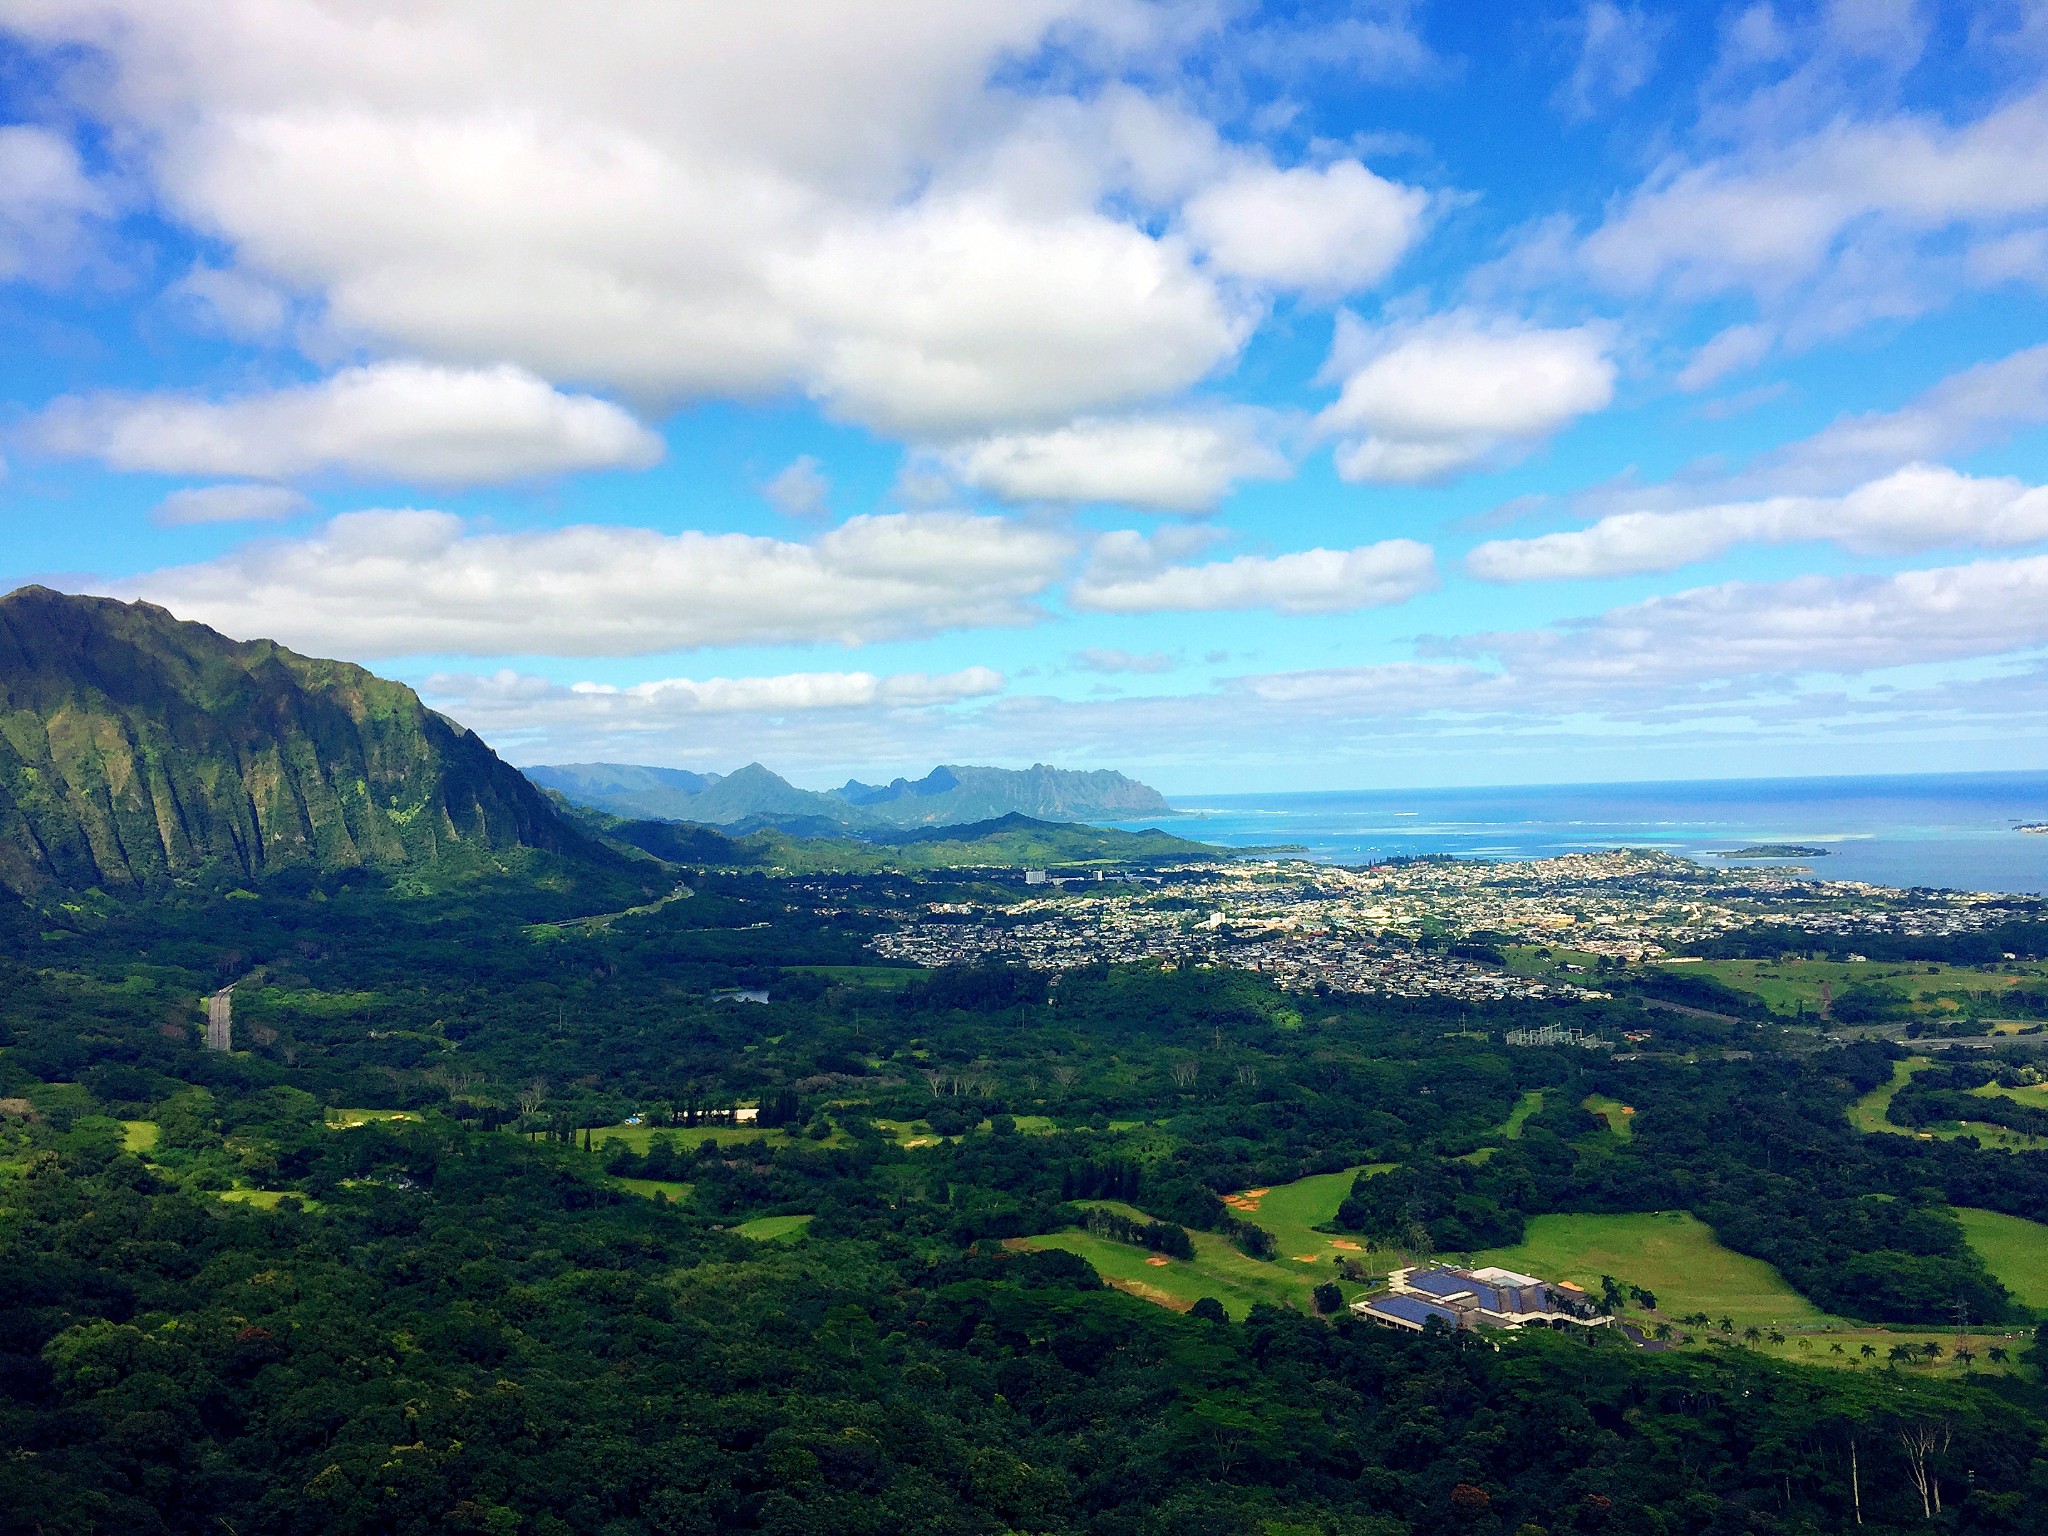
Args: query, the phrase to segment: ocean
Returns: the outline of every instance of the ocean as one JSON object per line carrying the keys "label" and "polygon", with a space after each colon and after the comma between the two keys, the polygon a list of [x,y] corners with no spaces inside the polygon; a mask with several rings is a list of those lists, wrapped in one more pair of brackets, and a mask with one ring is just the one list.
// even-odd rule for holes
{"label": "ocean", "polygon": [[2020,833],[2018,824],[2048,821],[2048,772],[1658,782],[1174,797],[1178,818],[1121,824],[1163,826],[1179,835],[1233,847],[1295,844],[1312,859],[1356,865],[1399,855],[1442,854],[1488,859],[1528,859],[1621,846],[1652,848],[1696,858],[1716,868],[1745,867],[1711,854],[1752,844],[1797,844],[1829,850],[1824,857],[1797,860],[1822,878],[2007,893],[2048,893],[2048,835]]}

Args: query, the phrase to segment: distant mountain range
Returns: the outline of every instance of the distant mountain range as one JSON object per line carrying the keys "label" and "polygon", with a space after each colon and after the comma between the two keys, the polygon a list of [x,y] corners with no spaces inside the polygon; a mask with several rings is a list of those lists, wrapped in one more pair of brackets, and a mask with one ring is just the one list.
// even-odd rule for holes
{"label": "distant mountain range", "polygon": [[747,832],[767,827],[804,836],[981,823],[1016,814],[1049,823],[1123,820],[1176,814],[1160,792],[1112,770],[1074,771],[1038,765],[1026,770],[941,765],[919,780],[899,778],[883,786],[850,779],[834,791],[801,790],[757,762],[726,775],[634,765],[589,763],[537,766],[525,770],[530,780],[576,804],[630,819],[684,821]]}
{"label": "distant mountain range", "polygon": [[549,799],[472,733],[428,709],[411,689],[346,663],[305,657],[267,640],[239,642],[149,604],[67,595],[33,585],[0,597],[0,887],[24,895],[85,887],[130,888],[217,868],[255,877],[289,869],[475,867],[522,849],[615,868],[622,859],[561,816]]}

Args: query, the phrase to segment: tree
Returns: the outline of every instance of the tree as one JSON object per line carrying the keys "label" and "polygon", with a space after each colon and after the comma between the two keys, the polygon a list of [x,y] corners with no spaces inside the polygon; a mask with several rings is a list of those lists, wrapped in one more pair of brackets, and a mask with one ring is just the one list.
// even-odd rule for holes
{"label": "tree", "polygon": [[1741,1335],[1745,1343],[1754,1344],[1760,1342],[1763,1336],[1762,1331],[1755,1325],[1750,1325],[1743,1330]]}
{"label": "tree", "polygon": [[1878,1352],[1875,1346],[1869,1342],[1865,1342],[1860,1347],[1860,1354],[1862,1358],[1867,1359],[1875,1358]]}
{"label": "tree", "polygon": [[1910,1478],[1923,1504],[1923,1518],[1931,1520],[1942,1508],[1939,1476],[1931,1461],[1947,1450],[1952,1434],[1947,1422],[1933,1423],[1922,1422],[1900,1427],[1898,1438],[1907,1459]]}
{"label": "tree", "polygon": [[1344,1305],[1342,1290],[1335,1283],[1325,1282],[1316,1286],[1312,1292],[1313,1304],[1318,1314],[1327,1315],[1338,1312]]}
{"label": "tree", "polygon": [[1205,1296],[1197,1300],[1190,1309],[1189,1316],[1216,1323],[1226,1323],[1229,1319],[1220,1301],[1215,1298]]}

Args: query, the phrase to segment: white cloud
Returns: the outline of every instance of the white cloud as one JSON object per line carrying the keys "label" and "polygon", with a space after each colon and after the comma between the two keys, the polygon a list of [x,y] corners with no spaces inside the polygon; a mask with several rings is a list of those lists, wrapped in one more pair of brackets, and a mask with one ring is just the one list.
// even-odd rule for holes
{"label": "white cloud", "polygon": [[1048,432],[998,435],[964,444],[943,454],[945,464],[961,482],[1011,501],[1111,502],[1166,511],[1197,512],[1211,508],[1243,478],[1281,478],[1291,471],[1286,458],[1260,438],[1263,421],[1251,412],[1211,413],[1133,418],[1087,418]]}
{"label": "white cloud", "polygon": [[273,286],[254,279],[244,273],[200,263],[166,290],[165,296],[172,306],[184,312],[196,328],[242,340],[265,340],[281,334],[291,314],[287,297]]}
{"label": "white cloud", "polygon": [[1134,674],[1158,674],[1174,670],[1178,664],[1173,656],[1162,652],[1135,653],[1121,648],[1085,648],[1074,653],[1071,663],[1080,670],[1105,675]]}
{"label": "white cloud", "polygon": [[1583,529],[1481,544],[1466,557],[1466,570],[1481,579],[1504,582],[1605,577],[1667,570],[1722,554],[1739,544],[1829,541],[1858,554],[1905,554],[1945,546],[2012,546],[2048,539],[2048,488],[2026,486],[2013,478],[1973,478],[1941,466],[1914,464],[1838,497],[1782,497],[1669,511],[1615,513]]}
{"label": "white cloud", "polygon": [[1876,120],[1839,119],[1794,140],[1762,134],[1755,148],[1698,164],[1672,162],[1618,206],[1583,245],[1592,272],[1617,288],[1637,292],[1668,281],[1683,293],[1702,294],[1743,287],[1773,294],[1820,271],[1859,225],[1871,221],[1908,239],[1957,224],[1973,225],[2048,208],[2048,95],[2022,97],[1958,128],[1911,114]]}
{"label": "white cloud", "polygon": [[1570,117],[1584,119],[1632,95],[1646,83],[1654,71],[1661,42],[1670,25],[1668,17],[1650,15],[1637,8],[1620,6],[1609,0],[1589,0],[1580,20],[1579,55],[1572,73],[1560,91],[1559,100]]}
{"label": "white cloud", "polygon": [[724,644],[831,643],[853,645],[956,628],[1027,624],[1040,614],[1035,601],[1063,575],[1072,550],[1065,536],[993,518],[941,512],[858,517],[805,543],[738,535],[588,525],[528,533],[470,532],[456,516],[430,510],[346,513],[304,539],[254,542],[211,562],[150,572],[114,585],[234,635],[272,637],[317,654],[374,657],[414,654],[629,655]]}
{"label": "white cloud", "polygon": [[1898,410],[1862,414],[1837,421],[1813,436],[1761,458],[1754,474],[1795,489],[1830,488],[1903,462],[1970,451],[2005,439],[2018,430],[2048,424],[2048,345],[2039,345],[1952,374]]}
{"label": "white cloud", "polygon": [[829,513],[830,482],[822,472],[820,461],[814,456],[805,454],[792,461],[766,483],[762,490],[769,502],[785,515],[798,518],[821,518]]}
{"label": "white cloud", "polygon": [[1073,587],[1069,600],[1079,609],[1127,614],[1261,609],[1292,615],[1339,613],[1402,603],[1437,584],[1434,555],[1429,546],[1411,540],[1397,539],[1347,550],[1314,549],[1277,556],[1249,556],[1198,565],[1178,565],[1136,575],[1116,568],[1091,568]]}
{"label": "white cloud", "polygon": [[[1097,90],[1131,56],[1157,62],[1209,24],[1136,3],[1000,0],[965,6],[890,0],[852,10],[772,4],[694,8],[627,0],[600,25],[547,0],[427,0],[395,10],[181,0],[18,0],[9,23],[33,45],[103,53],[75,88],[141,163],[163,209],[232,251],[235,271],[320,304],[334,337],[462,367],[512,362],[542,377],[608,386],[643,398],[807,392],[840,416],[923,439],[1044,425],[1181,391],[1235,357],[1262,306],[1203,266],[1166,205],[1228,169],[1209,126],[1160,107],[1148,139],[1129,89]],[[1369,233],[1368,208],[1419,196],[1335,167],[1321,178],[1319,274],[1382,263],[1390,236],[1375,232],[1371,255],[1328,249],[1329,229]],[[1010,63],[1048,51],[1073,64],[1073,90],[1018,91],[996,82]],[[1246,256],[1271,282],[1291,280],[1270,251]],[[1076,132],[1047,135],[1049,105],[1067,107]]]}
{"label": "white cloud", "polygon": [[1346,480],[1422,481],[1523,451],[1583,414],[1604,408],[1612,399],[1616,368],[1607,355],[1606,337],[1597,328],[1537,329],[1491,323],[1461,312],[1372,336],[1345,316],[1328,370],[1345,375],[1340,397],[1318,418],[1322,430],[1342,439],[1337,456],[1339,472]]}
{"label": "white cloud", "polygon": [[62,276],[83,258],[91,223],[111,213],[110,199],[89,177],[74,147],[67,140],[33,125],[0,126],[0,282],[26,278],[46,282]]}
{"label": "white cloud", "polygon": [[1811,673],[1845,673],[1999,655],[2048,644],[2048,555],[1870,576],[1804,576],[1780,582],[1735,582],[1663,596],[1548,630],[1473,637],[1445,647],[1455,653],[1496,655],[1521,685],[1612,698],[1620,691],[1666,689],[1686,682]]}
{"label": "white cloud", "polygon": [[668,711],[724,713],[775,713],[874,706],[919,708],[999,693],[1005,680],[1000,672],[979,665],[947,674],[909,673],[880,676],[866,672],[795,673],[761,677],[693,679],[672,678],[621,687],[578,682],[569,690],[584,700],[618,701],[629,707],[644,705]]}
{"label": "white cloud", "polygon": [[306,510],[310,504],[304,496],[286,486],[244,483],[187,488],[170,493],[152,512],[152,519],[162,525],[173,526],[227,522],[280,520]]}
{"label": "white cloud", "polygon": [[845,753],[877,737],[902,742],[943,728],[957,706],[998,696],[1006,685],[1002,672],[975,665],[948,674],[833,672],[740,677],[674,678],[621,687],[583,682],[567,684],[506,668],[485,676],[439,672],[419,681],[420,692],[433,707],[461,721],[522,761],[628,757],[635,761],[692,761],[721,768],[763,757],[783,768]]}
{"label": "white cloud", "polygon": [[1383,279],[1419,236],[1430,199],[1425,192],[1382,179],[1357,161],[1340,161],[1320,169],[1248,166],[1197,193],[1184,206],[1183,217],[1190,236],[1206,250],[1211,266],[1257,284],[1332,296],[1369,286]]}
{"label": "white cloud", "polygon": [[662,456],[663,442],[616,405],[590,396],[564,394],[518,368],[454,369],[409,362],[391,362],[347,369],[317,383],[217,401],[181,394],[77,396],[57,400],[30,424],[31,439],[43,450],[64,456],[97,458],[114,469],[157,473],[284,478],[333,468],[361,476],[398,476],[444,483],[494,482],[573,470],[649,466]]}
{"label": "white cloud", "polygon": [[1768,355],[1777,338],[1772,328],[1755,322],[1727,327],[1703,344],[1675,379],[1680,389],[1692,392],[1708,388],[1730,373],[1749,369]]}

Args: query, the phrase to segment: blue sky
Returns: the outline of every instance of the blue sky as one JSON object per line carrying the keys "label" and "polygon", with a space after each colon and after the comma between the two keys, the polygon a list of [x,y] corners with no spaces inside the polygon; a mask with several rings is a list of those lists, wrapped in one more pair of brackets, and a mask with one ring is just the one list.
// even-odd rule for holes
{"label": "blue sky", "polygon": [[0,581],[110,593],[402,677],[520,763],[600,758],[724,769],[757,757],[805,784],[918,772],[938,761],[1121,767],[1175,792],[2048,766],[2048,7],[2032,4],[1154,6],[1137,0],[607,6],[326,0],[0,0]]}

